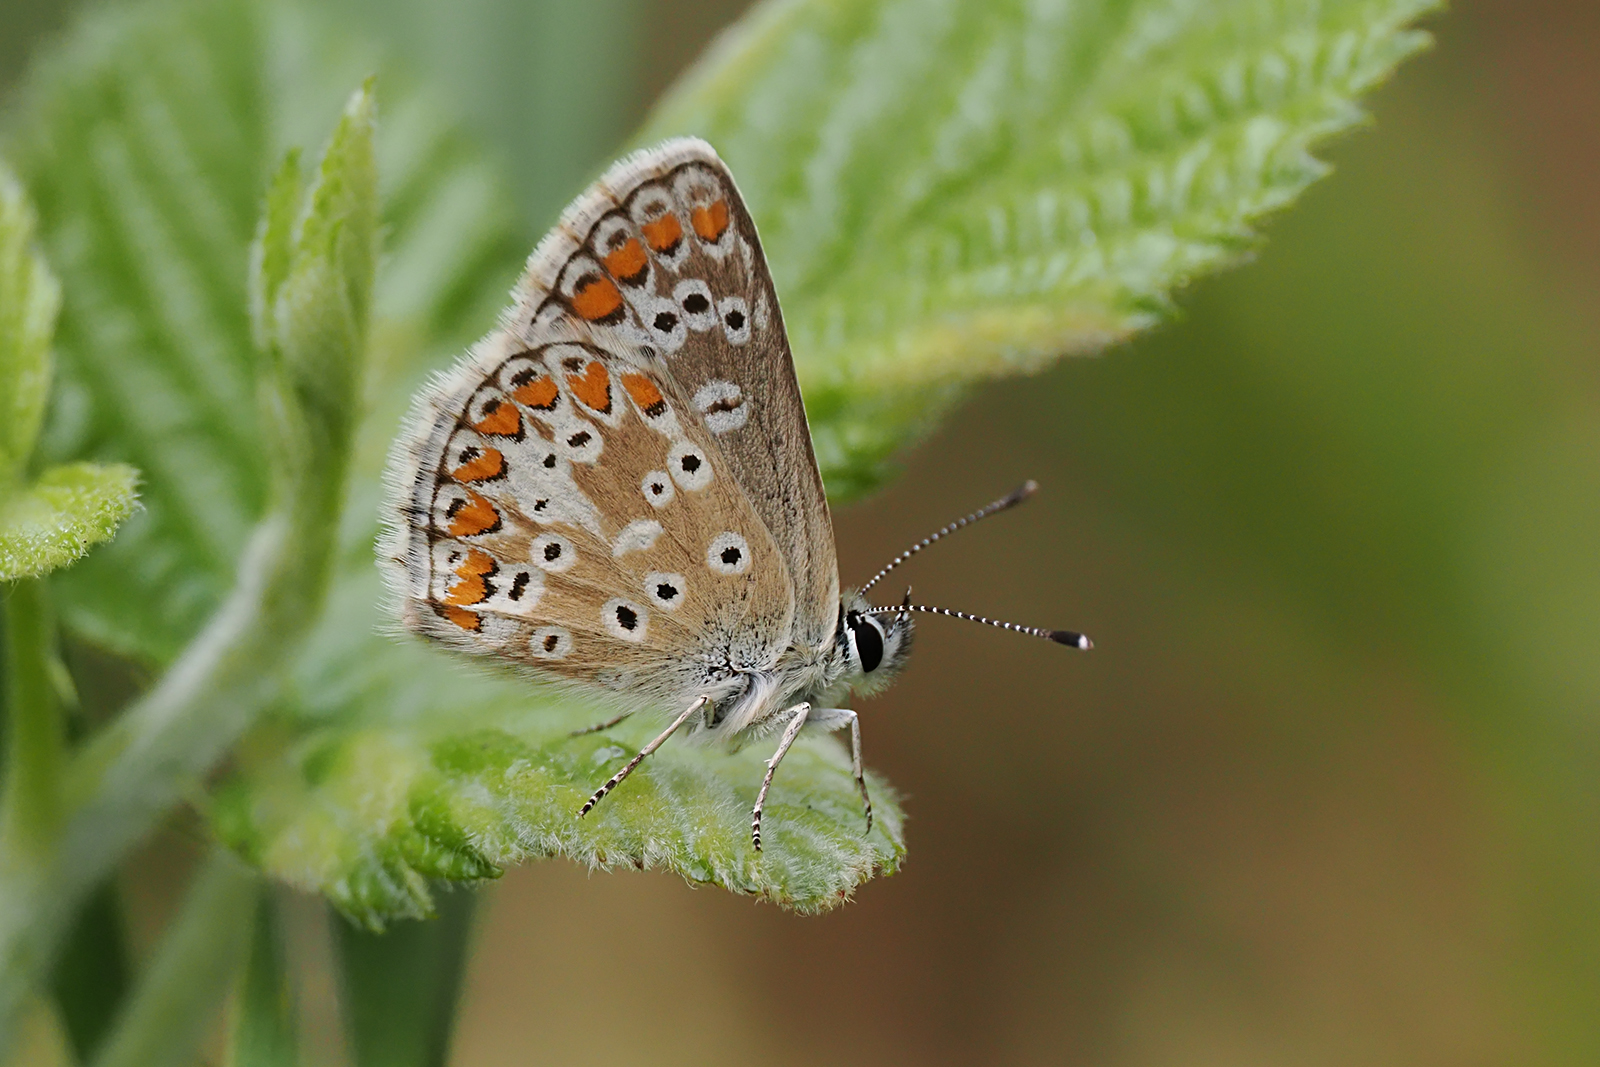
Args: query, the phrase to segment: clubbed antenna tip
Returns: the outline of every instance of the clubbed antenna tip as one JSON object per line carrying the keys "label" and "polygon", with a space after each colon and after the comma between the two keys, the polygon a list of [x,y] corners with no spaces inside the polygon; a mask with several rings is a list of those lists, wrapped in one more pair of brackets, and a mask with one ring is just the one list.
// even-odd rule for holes
{"label": "clubbed antenna tip", "polygon": [[1054,642],[1084,650],[1089,650],[1093,648],[1093,643],[1086,635],[1071,631],[1057,630],[1050,632],[1049,637]]}

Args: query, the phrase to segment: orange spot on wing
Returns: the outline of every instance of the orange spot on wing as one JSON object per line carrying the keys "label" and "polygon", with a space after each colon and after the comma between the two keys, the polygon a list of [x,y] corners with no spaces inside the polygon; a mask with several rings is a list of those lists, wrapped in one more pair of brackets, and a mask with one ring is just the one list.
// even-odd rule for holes
{"label": "orange spot on wing", "polygon": [[481,630],[482,621],[480,616],[463,608],[452,606],[446,606],[439,612],[442,616],[467,631],[474,632]]}
{"label": "orange spot on wing", "polygon": [[559,397],[559,388],[550,377],[541,375],[519,385],[512,393],[513,398],[526,406],[539,410],[548,411],[553,409]]}
{"label": "orange spot on wing", "polygon": [[572,374],[567,377],[567,383],[573,394],[586,406],[603,414],[609,413],[611,409],[611,398],[609,376],[603,364],[598,361],[590,361],[582,374]]}
{"label": "orange spot on wing", "polygon": [[643,280],[648,261],[647,255],[638,240],[631,238],[605,256],[603,261],[606,268],[611,274],[626,283],[636,285]]}
{"label": "orange spot on wing", "polygon": [[503,436],[518,436],[521,432],[521,417],[514,406],[492,398],[484,404],[483,417],[472,426],[479,433]]}
{"label": "orange spot on wing", "polygon": [[501,518],[497,511],[488,500],[469,490],[466,501],[459,501],[453,506],[449,516],[448,534],[455,537],[473,536],[494,530],[500,526]]}
{"label": "orange spot on wing", "polygon": [[659,253],[669,253],[676,248],[682,236],[681,225],[675,215],[669,212],[659,218],[644,224],[641,229],[647,241],[653,250]]}
{"label": "orange spot on wing", "polygon": [[500,476],[504,470],[504,457],[498,450],[491,448],[481,450],[480,454],[464,463],[451,472],[451,477],[459,482],[470,483],[488,480]]}
{"label": "orange spot on wing", "polygon": [[708,206],[695,207],[691,215],[691,222],[697,234],[706,242],[716,242],[726,229],[728,224],[728,207],[725,199],[719,199]]}
{"label": "orange spot on wing", "polygon": [[623,386],[639,408],[647,417],[654,418],[664,413],[666,409],[666,403],[657,385],[649,377],[638,374],[627,374],[622,377]]}
{"label": "orange spot on wing", "polygon": [[474,549],[469,552],[466,558],[454,571],[458,579],[449,589],[444,602],[448,605],[469,605],[481,602],[489,596],[487,577],[496,573],[498,568],[492,557],[480,550]]}
{"label": "orange spot on wing", "polygon": [[572,309],[587,321],[620,321],[623,307],[623,299],[615,283],[608,278],[597,275],[590,275],[578,283],[571,301]]}

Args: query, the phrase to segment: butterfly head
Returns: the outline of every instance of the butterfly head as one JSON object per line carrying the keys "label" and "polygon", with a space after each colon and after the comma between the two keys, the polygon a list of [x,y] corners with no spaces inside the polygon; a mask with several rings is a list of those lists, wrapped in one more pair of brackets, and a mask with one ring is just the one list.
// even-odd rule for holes
{"label": "butterfly head", "polygon": [[909,654],[913,636],[913,623],[909,612],[884,614],[859,593],[847,592],[841,602],[837,641],[845,668],[843,680],[855,691],[867,695],[886,686],[902,668]]}

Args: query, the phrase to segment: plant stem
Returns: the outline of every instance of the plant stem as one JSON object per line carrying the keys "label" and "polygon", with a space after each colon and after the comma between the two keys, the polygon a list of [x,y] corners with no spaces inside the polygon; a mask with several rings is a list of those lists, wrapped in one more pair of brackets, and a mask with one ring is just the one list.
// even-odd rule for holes
{"label": "plant stem", "polygon": [[5,669],[8,718],[5,792],[0,823],[0,840],[21,855],[35,856],[48,850],[61,822],[64,731],[60,704],[50,676],[49,662],[55,651],[45,586],[41,579],[23,579],[11,584],[5,597]]}
{"label": "plant stem", "polygon": [[290,976],[276,896],[267,890],[258,894],[250,951],[235,1001],[225,1062],[230,1067],[295,1067],[299,1060],[296,1028],[294,987]]}
{"label": "plant stem", "polygon": [[215,1009],[231,989],[246,952],[252,929],[251,916],[259,891],[259,879],[239,861],[220,850],[214,852],[192,882],[182,910],[168,930],[155,957],[94,1062],[95,1067],[175,1067],[193,1062],[195,1051],[209,1029]]}
{"label": "plant stem", "polygon": [[336,919],[343,1013],[356,1067],[443,1067],[447,1062],[470,938],[476,893],[458,888],[437,894],[438,917],[428,921],[399,921],[382,933],[374,933]]}
{"label": "plant stem", "polygon": [[[84,898],[120,859],[228,748],[278,692],[280,664],[304,630],[283,617],[286,609],[301,608],[306,589],[295,572],[306,560],[292,550],[291,524],[280,515],[263,521],[246,548],[234,593],[159,683],[74,759],[66,777],[67,818],[55,839],[31,853],[0,848],[0,1057],[9,1048],[16,1016]],[[301,596],[285,593],[286,582]]]}

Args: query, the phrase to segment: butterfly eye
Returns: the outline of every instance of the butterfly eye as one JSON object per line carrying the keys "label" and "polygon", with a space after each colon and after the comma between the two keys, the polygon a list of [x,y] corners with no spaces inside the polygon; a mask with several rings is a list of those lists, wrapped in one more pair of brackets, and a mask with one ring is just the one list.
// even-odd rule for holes
{"label": "butterfly eye", "polygon": [[683,307],[671,296],[654,297],[642,295],[637,301],[639,320],[646,328],[649,339],[660,352],[669,355],[678,351],[686,342],[688,334]]}
{"label": "butterfly eye", "polygon": [[[557,446],[572,462],[588,464],[595,463],[599,458],[603,448],[603,438],[591,428],[578,428],[587,424],[578,423],[574,425],[570,424],[564,435],[558,435]],[[553,468],[554,464],[547,459],[544,463],[546,467]]]}
{"label": "butterfly eye", "polygon": [[882,631],[876,620],[852,612],[847,618],[858,660],[864,673],[870,673],[881,665],[884,654],[884,640]]}
{"label": "butterfly eye", "polygon": [[556,626],[544,626],[535,630],[530,638],[529,647],[533,655],[540,659],[558,660],[566,657],[573,648],[573,640],[570,632],[564,628]]}

